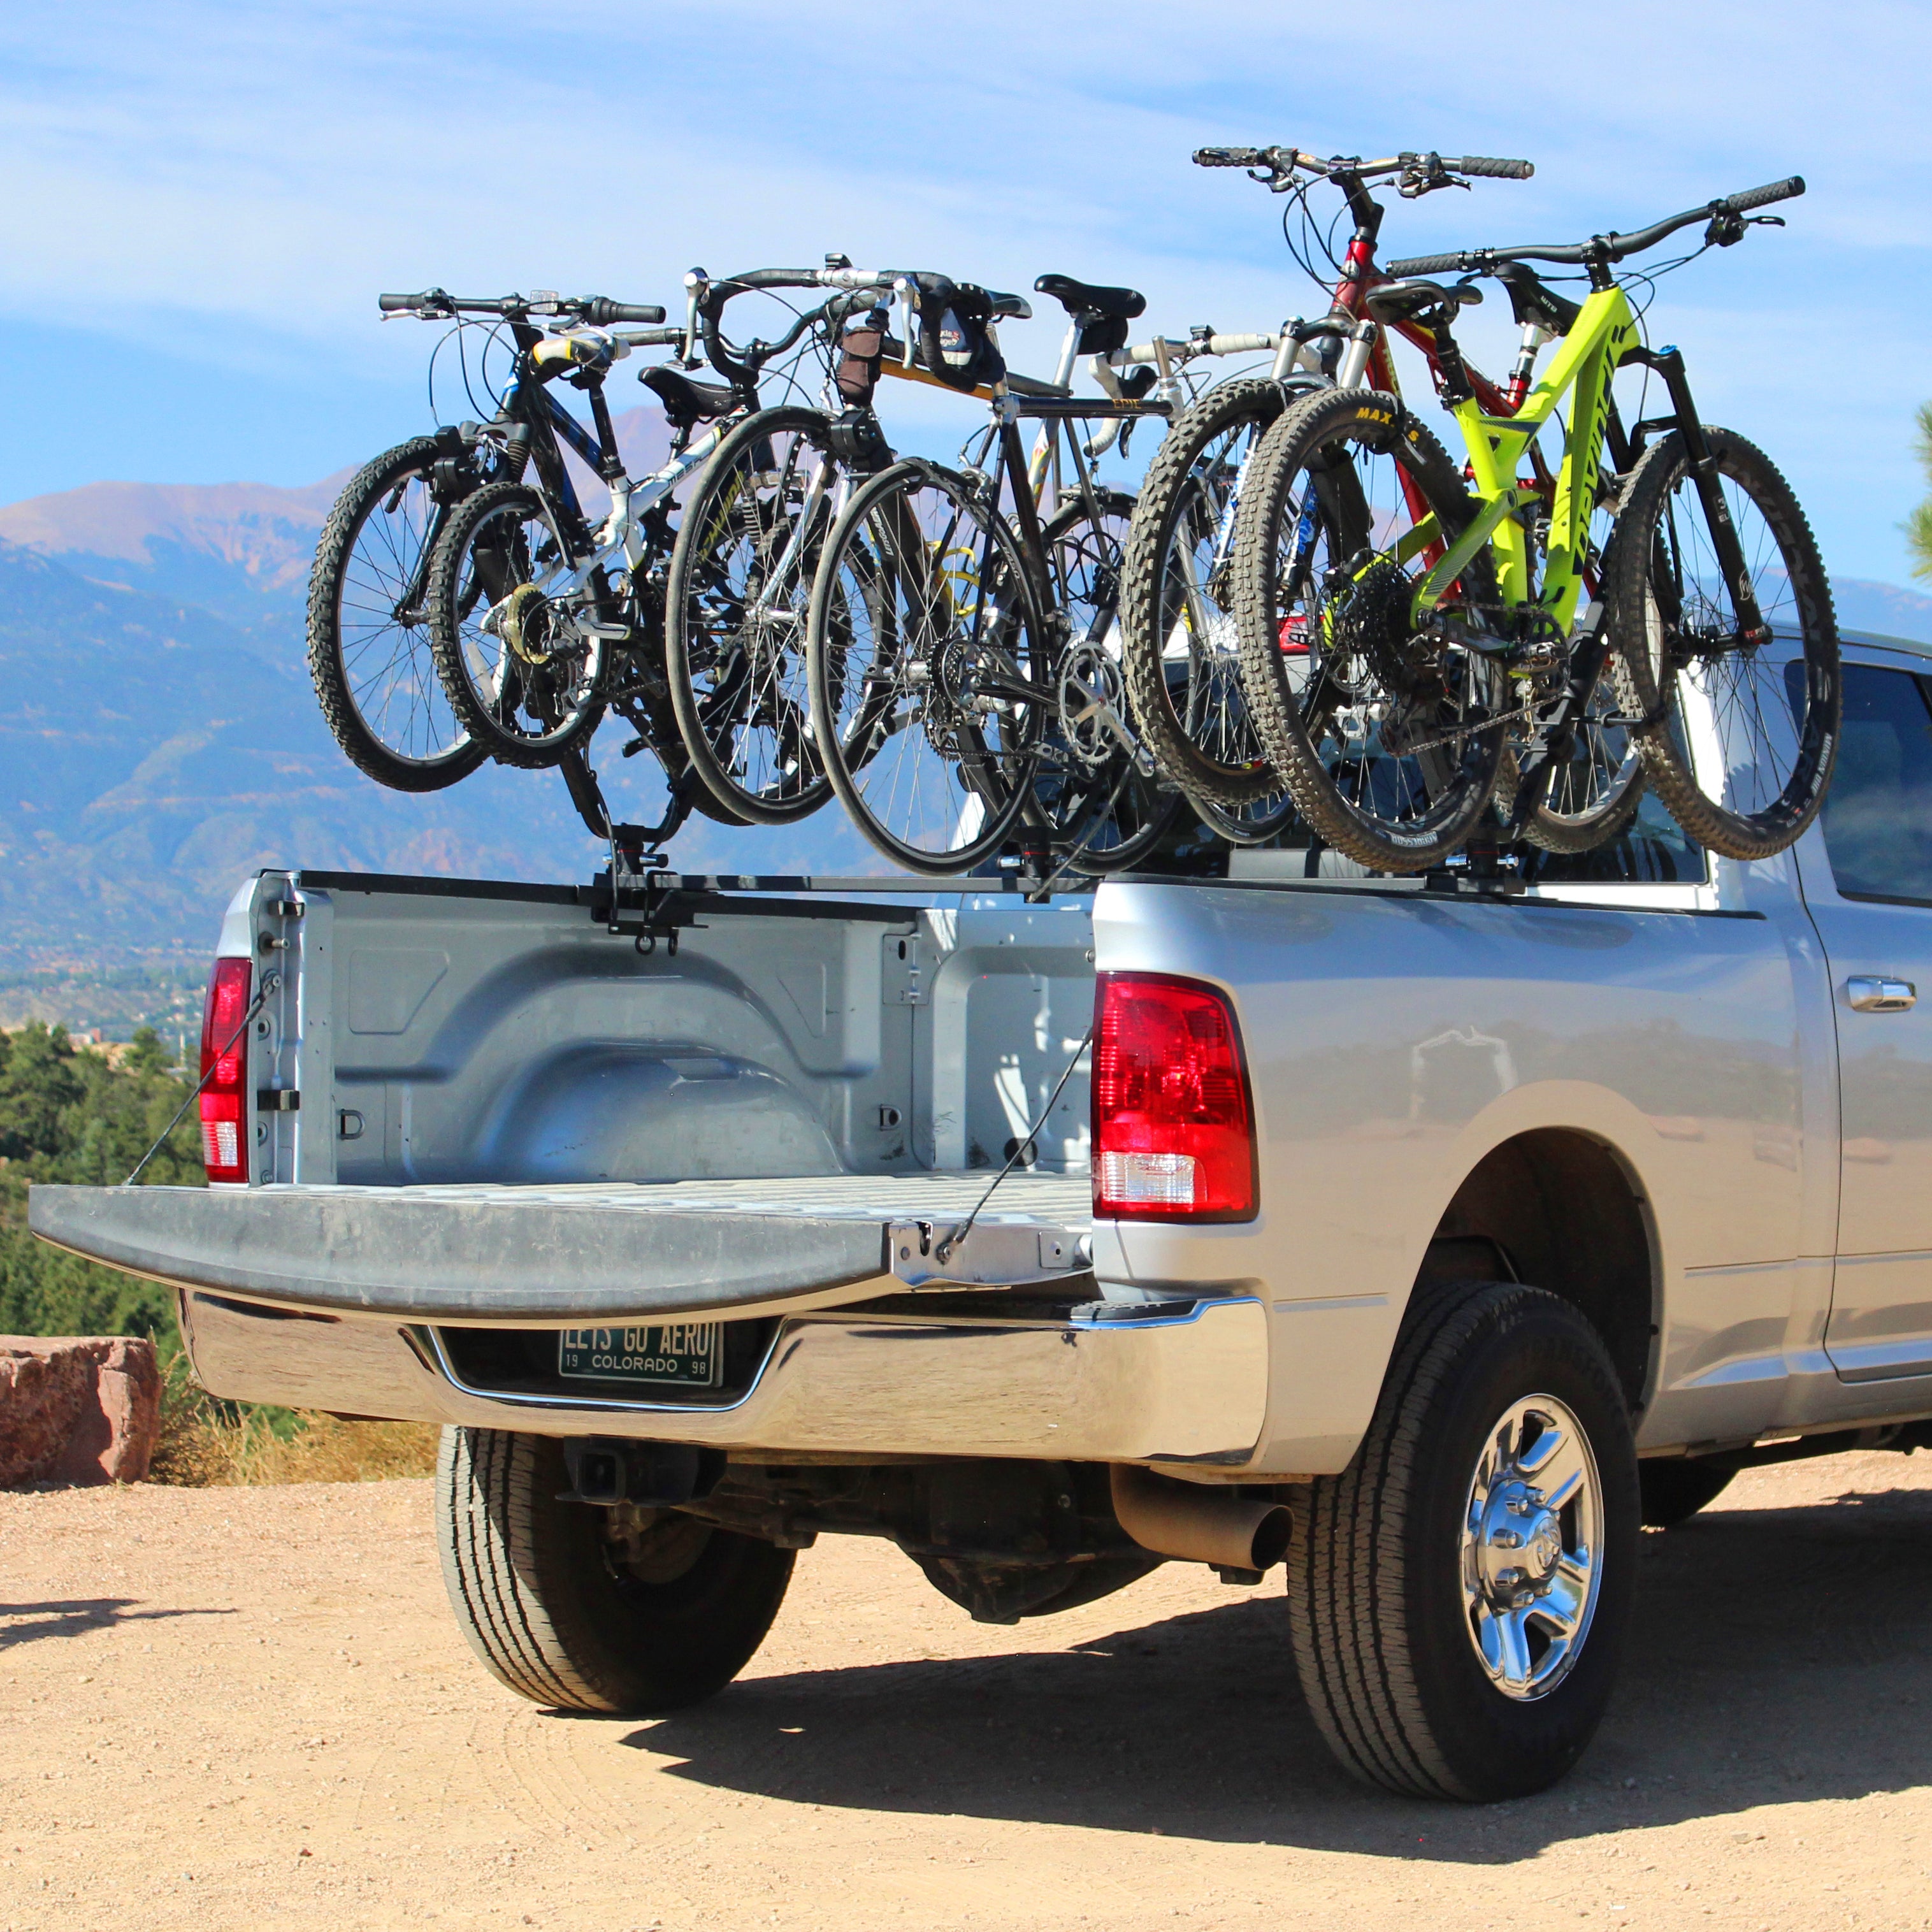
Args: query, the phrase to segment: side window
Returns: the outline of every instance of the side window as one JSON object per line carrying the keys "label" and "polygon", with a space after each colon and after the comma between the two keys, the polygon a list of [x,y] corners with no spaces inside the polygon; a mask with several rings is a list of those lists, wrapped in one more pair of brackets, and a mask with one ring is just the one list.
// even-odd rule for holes
{"label": "side window", "polygon": [[1822,812],[1825,841],[1835,884],[1844,896],[1932,903],[1932,710],[1924,680],[1907,672],[1846,665],[1843,729],[1834,774]]}
{"label": "side window", "polygon": [[1640,884],[1702,883],[1708,878],[1704,850],[1687,837],[1660,802],[1646,788],[1632,822],[1618,838],[1585,853],[1570,856],[1538,851],[1527,862],[1524,877],[1532,884],[1622,883]]}

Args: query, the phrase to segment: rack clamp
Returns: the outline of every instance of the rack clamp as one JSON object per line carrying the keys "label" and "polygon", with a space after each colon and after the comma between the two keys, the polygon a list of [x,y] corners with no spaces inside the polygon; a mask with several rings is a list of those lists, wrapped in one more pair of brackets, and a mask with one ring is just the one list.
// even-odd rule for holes
{"label": "rack clamp", "polygon": [[592,884],[590,916],[614,935],[630,934],[640,956],[651,956],[664,940],[669,957],[676,957],[680,931],[699,927],[694,894],[687,886],[682,873],[653,869],[637,873],[626,870],[616,873],[614,891],[612,872],[608,868],[596,874]]}

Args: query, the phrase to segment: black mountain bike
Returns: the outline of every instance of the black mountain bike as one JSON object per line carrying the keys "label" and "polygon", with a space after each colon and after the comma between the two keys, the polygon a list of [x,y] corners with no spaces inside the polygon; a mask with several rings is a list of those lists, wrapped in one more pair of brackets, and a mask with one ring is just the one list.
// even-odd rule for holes
{"label": "black mountain bike", "polygon": [[[461,779],[485,760],[489,750],[449,706],[435,670],[428,619],[427,594],[430,557],[454,508],[478,489],[512,472],[508,440],[472,422],[407,440],[365,464],[338,497],[321,535],[310,577],[308,612],[308,663],[323,715],[345,753],[364,773],[389,788],[414,793],[434,790]],[[661,308],[622,304],[598,297],[520,296],[458,301],[434,289],[417,295],[380,297],[382,312],[454,322],[467,316],[490,318],[541,340],[536,320],[596,325],[664,319]]]}

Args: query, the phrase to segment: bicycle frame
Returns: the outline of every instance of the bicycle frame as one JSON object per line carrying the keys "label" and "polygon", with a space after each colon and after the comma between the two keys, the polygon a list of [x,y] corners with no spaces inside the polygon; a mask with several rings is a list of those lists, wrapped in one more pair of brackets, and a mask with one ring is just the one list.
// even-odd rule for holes
{"label": "bicycle frame", "polygon": [[1530,597],[1528,535],[1516,512],[1544,498],[1543,487],[1518,483],[1519,465],[1558,404],[1573,393],[1563,458],[1550,502],[1550,530],[1538,604],[1567,637],[1571,628],[1584,583],[1589,518],[1594,512],[1614,372],[1638,340],[1636,318],[1621,287],[1594,292],[1538,381],[1511,413],[1495,414],[1476,394],[1453,404],[1481,510],[1434,563],[1414,595],[1412,608],[1418,622],[1439,604],[1451,584],[1486,544],[1494,553],[1499,592],[1505,607],[1521,607]]}

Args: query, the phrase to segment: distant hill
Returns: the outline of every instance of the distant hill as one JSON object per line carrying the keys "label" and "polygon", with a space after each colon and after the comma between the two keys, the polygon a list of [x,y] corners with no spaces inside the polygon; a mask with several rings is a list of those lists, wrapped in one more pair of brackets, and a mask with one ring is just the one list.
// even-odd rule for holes
{"label": "distant hill", "polygon": [[[195,604],[252,634],[280,618],[302,622],[310,562],[320,530],[340,488],[355,472],[352,465],[314,484],[293,489],[254,483],[200,485],[103,482],[0,507],[0,540],[57,560],[80,576]],[[662,412],[640,406],[615,416],[620,448],[634,475],[661,465],[669,447]],[[573,456],[568,458],[587,502],[602,496],[602,488]]]}
{"label": "distant hill", "polygon": [[[11,507],[9,526],[97,544],[62,555],[0,542],[0,977],[52,966],[89,979],[136,961],[158,968],[211,952],[221,911],[241,879],[266,865],[568,881],[587,879],[602,860],[555,776],[488,767],[449,790],[418,797],[383,790],[349,765],[322,724],[306,672],[301,621],[274,559],[286,536],[244,515],[269,500],[236,491],[202,494],[155,491],[148,503],[175,500],[175,536],[150,542],[155,524],[130,517],[100,539],[72,520],[72,502],[88,492]],[[676,857],[692,869],[872,869],[848,830],[829,814],[778,833],[727,831],[700,820],[679,840]],[[116,544],[142,552],[151,581],[202,569],[212,557],[228,570],[224,602],[250,578],[262,584],[255,624],[238,624],[194,602],[82,574]],[[621,760],[614,741],[597,748],[619,814],[646,819],[662,801],[645,787],[650,760]]]}
{"label": "distant hill", "polygon": [[1884,583],[1834,578],[1832,586],[1838,622],[1844,630],[1869,632],[1932,644],[1932,595]]}

